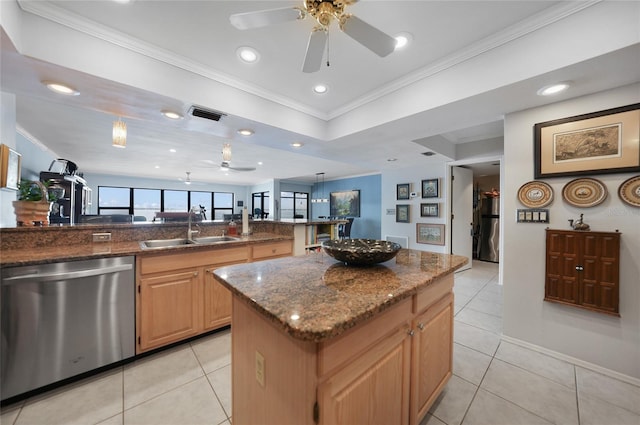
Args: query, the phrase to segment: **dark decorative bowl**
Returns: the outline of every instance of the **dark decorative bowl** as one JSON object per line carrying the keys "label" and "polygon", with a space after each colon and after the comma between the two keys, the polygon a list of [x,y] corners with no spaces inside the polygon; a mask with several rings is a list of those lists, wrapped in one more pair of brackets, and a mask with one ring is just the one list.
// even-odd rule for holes
{"label": "dark decorative bowl", "polygon": [[370,265],[384,262],[390,260],[395,257],[401,248],[399,244],[393,242],[369,239],[347,239],[343,240],[332,240],[323,242],[322,247],[326,253],[337,260],[341,261],[350,265]]}

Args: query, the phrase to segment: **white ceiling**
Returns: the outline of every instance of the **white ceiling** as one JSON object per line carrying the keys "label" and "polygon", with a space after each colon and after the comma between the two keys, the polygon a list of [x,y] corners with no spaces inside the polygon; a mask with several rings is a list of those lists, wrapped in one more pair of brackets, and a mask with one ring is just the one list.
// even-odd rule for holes
{"label": "white ceiling", "polygon": [[[502,137],[502,117],[507,113],[640,81],[638,43],[617,50],[618,45],[587,47],[588,37],[568,33],[557,44],[577,42],[572,54],[558,55],[553,45],[539,45],[525,57],[542,54],[530,64],[518,59],[519,44],[552,33],[602,6],[597,2],[515,1],[362,1],[348,7],[348,11],[388,34],[408,32],[414,37],[408,48],[381,58],[339,31],[335,23],[330,32],[330,66],[310,75],[300,71],[312,18],[243,32],[229,25],[230,14],[299,5],[302,1],[134,1],[127,5],[108,0],[80,1],[20,1],[21,31],[2,30],[2,90],[16,94],[18,130],[46,146],[58,156],[75,161],[83,172],[167,179],[183,178],[188,170],[195,181],[253,185],[273,178],[313,182],[320,171],[329,179],[452,160],[444,155],[424,157],[425,146],[412,141],[437,136],[453,144],[473,143]],[[560,80],[577,81],[569,92],[553,100],[534,94],[541,85]],[[110,146],[111,124],[120,115],[128,125],[127,149],[115,149]],[[257,171],[221,173],[214,165],[221,162],[221,146],[232,143],[233,167],[257,166]],[[194,104],[228,113],[218,123],[188,116],[188,108]],[[80,90],[80,96],[64,97],[47,91],[40,82],[51,79],[69,84]],[[260,62],[248,66],[237,59],[236,48],[249,45],[260,52]],[[174,109],[186,117],[172,123],[158,112],[163,109]],[[325,83],[330,91],[322,96],[310,90],[315,83]],[[238,128],[252,128],[256,133],[248,138],[236,134]],[[295,140],[305,143],[300,149],[289,146]]]}

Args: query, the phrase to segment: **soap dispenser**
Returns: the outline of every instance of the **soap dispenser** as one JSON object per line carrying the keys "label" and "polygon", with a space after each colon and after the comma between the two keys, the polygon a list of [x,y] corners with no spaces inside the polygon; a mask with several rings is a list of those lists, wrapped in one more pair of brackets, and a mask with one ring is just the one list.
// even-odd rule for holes
{"label": "soap dispenser", "polygon": [[237,234],[237,225],[232,218],[228,225],[228,235],[231,236],[236,236]]}

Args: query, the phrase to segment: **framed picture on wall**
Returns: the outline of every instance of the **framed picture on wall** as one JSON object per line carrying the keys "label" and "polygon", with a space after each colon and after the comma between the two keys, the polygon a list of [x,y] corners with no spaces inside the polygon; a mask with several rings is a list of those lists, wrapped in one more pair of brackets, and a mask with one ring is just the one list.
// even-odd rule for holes
{"label": "framed picture on wall", "polygon": [[439,203],[421,203],[420,206],[421,217],[439,217]]}
{"label": "framed picture on wall", "polygon": [[426,180],[422,180],[422,198],[439,198],[439,179],[428,179]]}
{"label": "framed picture on wall", "polygon": [[406,200],[410,199],[410,185],[411,184],[408,183],[404,184],[397,184],[397,200]]}
{"label": "framed picture on wall", "polygon": [[409,223],[410,221],[410,205],[406,204],[402,204],[400,205],[396,205],[396,222],[401,223]]}
{"label": "framed picture on wall", "polygon": [[21,165],[21,155],[4,144],[0,144],[0,187],[14,190],[18,190],[18,185],[20,181]]}
{"label": "framed picture on wall", "polygon": [[330,202],[330,216],[336,217],[341,216],[360,217],[360,190],[349,190],[345,191],[331,192],[329,200]]}
{"label": "framed picture on wall", "polygon": [[444,245],[445,239],[445,224],[439,224],[417,223],[416,226],[417,237],[416,239],[417,243],[437,245]]}
{"label": "framed picture on wall", "polygon": [[640,172],[640,145],[637,140],[640,129],[640,103],[622,107],[534,124],[534,178],[560,177],[612,173]]}

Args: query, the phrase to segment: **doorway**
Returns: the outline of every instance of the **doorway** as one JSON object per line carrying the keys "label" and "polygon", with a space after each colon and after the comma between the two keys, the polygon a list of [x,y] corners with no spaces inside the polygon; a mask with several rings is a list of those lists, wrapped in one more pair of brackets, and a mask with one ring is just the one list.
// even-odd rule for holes
{"label": "doorway", "polygon": [[[455,181],[452,177],[452,199],[450,205],[452,218],[450,223],[451,235],[451,252],[467,256],[472,260],[477,260],[495,263],[499,263],[500,259],[501,235],[500,212],[501,160],[499,157],[494,159],[486,159],[481,162],[451,165],[452,176],[457,167],[463,168],[466,172],[464,182],[469,183],[469,178],[472,185],[471,194],[471,202],[455,202],[456,193],[468,196],[464,189],[456,188]],[[467,220],[457,220],[453,217],[462,217]]]}

